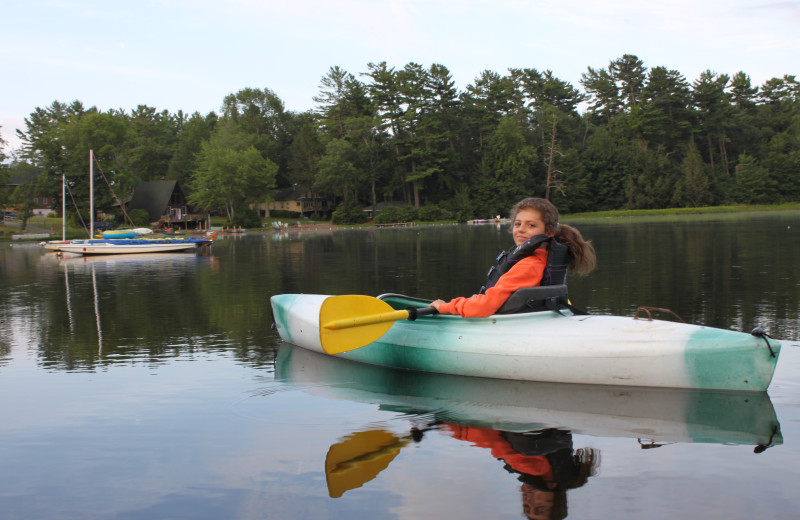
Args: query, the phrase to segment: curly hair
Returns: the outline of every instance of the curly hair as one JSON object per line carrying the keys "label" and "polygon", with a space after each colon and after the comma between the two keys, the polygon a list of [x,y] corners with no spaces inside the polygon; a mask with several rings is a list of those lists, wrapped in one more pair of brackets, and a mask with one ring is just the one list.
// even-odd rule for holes
{"label": "curly hair", "polygon": [[569,270],[578,275],[587,275],[596,268],[596,256],[594,248],[591,242],[584,239],[578,229],[568,225],[559,223],[559,213],[556,207],[547,199],[531,197],[523,199],[513,206],[510,213],[512,222],[516,219],[517,213],[522,210],[533,210],[539,213],[545,226],[545,232],[552,235],[559,242],[567,246],[570,252]]}

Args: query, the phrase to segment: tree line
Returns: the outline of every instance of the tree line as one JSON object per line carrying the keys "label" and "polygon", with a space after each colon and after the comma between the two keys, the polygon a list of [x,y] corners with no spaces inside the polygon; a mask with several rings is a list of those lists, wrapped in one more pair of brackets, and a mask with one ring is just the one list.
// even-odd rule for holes
{"label": "tree line", "polygon": [[[282,100],[271,89],[246,88],[225,97],[219,113],[171,113],[142,105],[130,111],[87,108],[79,101],[37,107],[25,121],[26,129],[17,133],[23,145],[5,172],[33,179],[27,192],[54,196],[60,206],[61,174],[69,180],[70,195],[81,207],[88,199],[88,150],[93,148],[100,169],[121,198],[140,182],[164,178],[180,180],[194,206],[222,211],[233,221],[251,204],[268,200],[282,189],[328,198],[346,211],[391,200],[417,208],[436,208],[460,219],[505,214],[512,203],[525,196],[547,196],[565,213],[597,210],[701,206],[732,203],[772,203],[800,200],[800,85],[793,74],[755,85],[744,71],[731,76],[706,70],[690,83],[679,71],[661,66],[648,68],[637,56],[626,54],[602,68],[588,67],[577,87],[554,76],[550,70],[511,69],[504,75],[486,70],[463,90],[457,89],[447,68],[439,63],[426,67],[412,62],[399,69],[382,62],[369,64],[357,75],[334,66],[322,77],[313,111],[287,111]],[[109,211],[114,203],[110,194],[98,189],[96,205]]]}

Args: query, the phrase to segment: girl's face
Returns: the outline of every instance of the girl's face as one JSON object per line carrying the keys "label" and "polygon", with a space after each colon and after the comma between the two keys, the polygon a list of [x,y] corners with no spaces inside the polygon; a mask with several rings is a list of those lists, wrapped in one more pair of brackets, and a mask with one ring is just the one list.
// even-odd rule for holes
{"label": "girl's face", "polygon": [[517,212],[514,222],[512,234],[515,244],[519,246],[532,237],[539,234],[548,234],[552,237],[553,233],[546,233],[545,228],[545,224],[539,211],[532,209],[523,209]]}

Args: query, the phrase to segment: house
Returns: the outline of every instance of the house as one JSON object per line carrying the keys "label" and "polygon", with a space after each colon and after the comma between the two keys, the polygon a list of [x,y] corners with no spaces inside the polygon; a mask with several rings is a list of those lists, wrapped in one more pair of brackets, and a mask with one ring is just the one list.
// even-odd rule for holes
{"label": "house", "polygon": [[203,229],[208,218],[207,214],[194,212],[188,204],[186,197],[178,182],[174,180],[161,180],[141,183],[134,188],[132,196],[125,206],[128,212],[135,209],[142,209],[147,211],[151,222],[157,227],[162,227],[188,229]]}
{"label": "house", "polygon": [[302,192],[292,189],[286,189],[277,193],[275,200],[257,204],[256,209],[264,216],[269,216],[271,211],[287,211],[296,213],[303,217],[308,217],[315,213],[322,215],[329,215],[334,209],[333,202],[322,197]]}
{"label": "house", "polygon": [[[44,196],[33,194],[28,202],[31,208],[32,214],[38,216],[45,216],[52,212],[51,209],[54,203],[54,198],[51,196]],[[22,185],[34,183],[34,178],[40,174],[37,172],[32,175],[16,175],[12,176],[7,184],[2,188],[6,197],[12,196],[17,189]],[[16,205],[21,207],[21,204]]]}

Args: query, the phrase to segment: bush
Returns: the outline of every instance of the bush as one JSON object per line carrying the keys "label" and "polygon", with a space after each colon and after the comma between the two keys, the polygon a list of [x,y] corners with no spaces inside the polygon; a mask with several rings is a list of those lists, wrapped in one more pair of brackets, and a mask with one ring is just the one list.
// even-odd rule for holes
{"label": "bush", "polygon": [[427,204],[418,210],[418,218],[422,221],[427,221],[448,220],[453,218],[452,213],[434,204]]}
{"label": "bush", "polygon": [[367,216],[362,207],[356,201],[349,201],[339,205],[333,213],[332,216],[332,222],[335,224],[357,224],[367,222]]}
{"label": "bush", "polygon": [[454,197],[446,201],[443,201],[442,204],[454,219],[461,223],[466,222],[473,217],[474,209],[474,205],[470,198],[469,193],[467,188],[462,188],[457,191]]}
{"label": "bush", "polygon": [[253,228],[260,228],[262,225],[262,221],[258,211],[248,208],[246,209],[241,209],[237,210],[231,223],[232,227]]}
{"label": "bush", "polygon": [[127,213],[129,217],[133,223],[135,227],[146,227],[150,225],[150,220],[149,215],[147,211],[143,209],[134,209]]}
{"label": "bush", "polygon": [[410,222],[417,220],[418,215],[417,209],[410,205],[397,205],[395,206],[389,206],[378,212],[374,218],[374,222],[380,224],[386,224]]}
{"label": "bush", "polygon": [[269,218],[283,218],[292,219],[301,218],[302,216],[300,212],[293,211],[287,210],[269,210]]}

